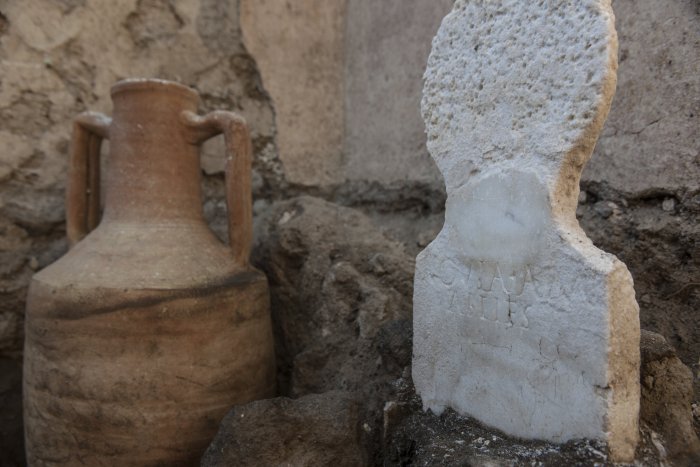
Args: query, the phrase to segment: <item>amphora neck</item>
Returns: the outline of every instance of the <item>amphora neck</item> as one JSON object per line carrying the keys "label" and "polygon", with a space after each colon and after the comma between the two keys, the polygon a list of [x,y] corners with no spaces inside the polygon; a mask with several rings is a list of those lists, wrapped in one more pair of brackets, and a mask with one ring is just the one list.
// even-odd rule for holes
{"label": "amphora neck", "polygon": [[109,132],[110,152],[105,183],[105,200],[104,221],[118,221],[142,223],[172,221],[202,221],[202,216],[199,154],[197,146],[188,140],[186,129],[181,120],[181,112],[197,110],[198,96],[194,90],[176,83],[160,80],[125,80],[114,85],[111,92],[114,105],[112,122]]}

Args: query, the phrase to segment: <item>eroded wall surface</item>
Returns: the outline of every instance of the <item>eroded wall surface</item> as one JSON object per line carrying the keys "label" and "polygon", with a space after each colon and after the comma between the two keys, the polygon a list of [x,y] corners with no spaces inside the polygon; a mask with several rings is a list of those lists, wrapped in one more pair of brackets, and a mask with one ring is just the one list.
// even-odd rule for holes
{"label": "eroded wall surface", "polygon": [[662,194],[677,195],[691,194],[700,190],[700,131],[698,131],[700,106],[700,4],[693,0],[615,0],[613,5],[619,37],[619,66],[617,90],[610,115],[594,156],[588,166],[584,175],[584,182],[607,184],[633,198]]}
{"label": "eroded wall surface", "polygon": [[417,103],[422,89],[422,77],[432,38],[445,14],[451,9],[454,0],[384,0],[380,2],[369,0],[306,0],[295,2],[276,0],[241,0],[241,22],[245,45],[257,61],[265,88],[269,93],[276,111],[277,137],[280,158],[284,164],[288,183],[330,189],[348,183],[376,182],[386,185],[401,183],[429,183],[436,186],[441,183],[439,175],[425,148],[424,128]]}
{"label": "eroded wall surface", "polygon": [[343,29],[346,7],[344,0],[301,0],[295,1],[265,0],[241,0],[241,24],[246,47],[255,57],[262,76],[263,85],[273,100],[276,114],[277,136],[280,157],[284,164],[288,183],[304,186],[323,186],[338,183],[341,173],[344,128],[343,111],[343,84],[344,42]]}
{"label": "eroded wall surface", "polygon": [[418,104],[423,86],[423,76],[432,38],[436,33],[442,19],[452,8],[453,0],[433,0],[428,2],[421,0],[350,0],[348,4],[345,35],[345,113],[344,178],[351,181],[375,181],[385,185],[426,183],[437,185],[441,183],[441,178],[425,147],[425,131]]}

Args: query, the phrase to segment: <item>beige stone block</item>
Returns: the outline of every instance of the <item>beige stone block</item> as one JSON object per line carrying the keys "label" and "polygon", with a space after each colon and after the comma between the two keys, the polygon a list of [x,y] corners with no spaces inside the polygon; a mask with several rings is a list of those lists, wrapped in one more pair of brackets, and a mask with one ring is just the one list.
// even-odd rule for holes
{"label": "beige stone block", "polygon": [[700,80],[700,13],[696,0],[615,0],[616,24],[620,40],[618,88],[607,123],[596,149],[596,155],[583,173],[583,181],[608,184],[615,189],[632,196],[652,195],[662,193],[691,193],[700,189]]}
{"label": "beige stone block", "polygon": [[436,33],[442,19],[452,8],[453,0],[353,0],[348,3],[346,16],[345,49],[345,176],[351,180],[369,180],[389,184],[397,182],[416,181],[442,183],[440,175],[425,146],[425,131],[419,104],[424,72],[432,38]]}
{"label": "beige stone block", "polygon": [[302,0],[291,2],[283,0],[241,0],[241,24],[245,46],[255,58],[261,74],[263,86],[269,94],[275,109],[278,148],[288,182],[311,186],[332,184],[339,179],[344,128],[343,113],[343,28],[346,2],[339,0]]}

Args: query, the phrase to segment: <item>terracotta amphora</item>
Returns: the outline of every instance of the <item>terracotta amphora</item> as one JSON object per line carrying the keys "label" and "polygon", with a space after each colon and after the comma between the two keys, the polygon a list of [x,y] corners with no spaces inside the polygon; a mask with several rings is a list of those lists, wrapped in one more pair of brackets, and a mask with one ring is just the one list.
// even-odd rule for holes
{"label": "terracotta amphora", "polygon": [[[95,466],[197,465],[225,413],[234,405],[274,395],[275,373],[267,280],[263,274],[248,264],[252,233],[251,206],[251,143],[246,122],[233,112],[215,111],[203,117],[197,116],[198,94],[187,86],[160,80],[128,80],[117,83],[111,90],[114,107],[112,119],[89,111],[75,118],[67,195],[67,234],[71,248],[61,259],[33,276],[28,295],[24,360],[24,412],[27,456],[30,465]],[[226,179],[230,247],[220,243],[203,220],[198,146],[207,139],[223,132],[227,150]],[[104,182],[104,211],[100,218],[100,143],[107,137],[111,147]]]}

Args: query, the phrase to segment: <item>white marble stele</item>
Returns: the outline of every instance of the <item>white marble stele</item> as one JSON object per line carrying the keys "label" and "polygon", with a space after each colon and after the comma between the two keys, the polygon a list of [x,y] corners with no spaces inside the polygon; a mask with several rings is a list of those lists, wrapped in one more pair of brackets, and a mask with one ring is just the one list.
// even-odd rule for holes
{"label": "white marble stele", "polygon": [[638,440],[639,386],[639,320],[631,276],[622,261],[596,248],[581,229],[575,217],[581,171],[589,159],[610,106],[616,83],[617,41],[610,0],[457,0],[453,10],[444,20],[435,38],[426,73],[422,110],[428,133],[428,148],[445,179],[448,196],[445,225],[435,240],[418,256],[415,276],[413,379],[425,407],[439,414],[448,406],[514,436],[562,442],[582,438],[606,440],[612,461],[631,461]]}

